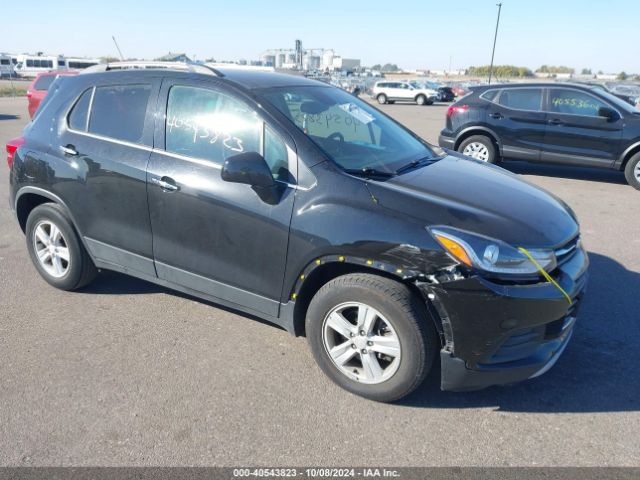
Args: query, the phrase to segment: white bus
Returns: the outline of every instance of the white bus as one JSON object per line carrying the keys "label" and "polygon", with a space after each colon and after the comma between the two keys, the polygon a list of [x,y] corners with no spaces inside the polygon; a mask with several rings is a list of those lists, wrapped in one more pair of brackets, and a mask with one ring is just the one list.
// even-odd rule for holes
{"label": "white bus", "polygon": [[12,57],[10,54],[0,53],[0,77],[11,77],[15,76],[14,69],[14,62],[12,62]]}
{"label": "white bus", "polygon": [[93,66],[100,64],[100,60],[95,58],[86,58],[72,57],[68,57],[63,59],[59,59],[59,69],[62,70],[72,70],[70,71],[81,70]]}
{"label": "white bus", "polygon": [[16,55],[17,62],[14,68],[15,73],[19,77],[24,77],[31,78],[35,77],[40,73],[56,70],[60,69],[59,60],[64,64],[64,58],[55,56],[20,55]]}

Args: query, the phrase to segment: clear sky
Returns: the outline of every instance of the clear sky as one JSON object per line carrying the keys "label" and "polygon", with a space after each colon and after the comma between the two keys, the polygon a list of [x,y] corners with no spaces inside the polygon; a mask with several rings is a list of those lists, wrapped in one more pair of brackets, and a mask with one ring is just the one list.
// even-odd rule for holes
{"label": "clear sky", "polygon": [[[16,1],[3,2],[0,30],[0,51],[15,53],[43,51],[47,53],[86,56],[117,55],[110,35],[115,35],[125,57],[154,58],[169,52],[184,52],[199,59],[213,57],[218,60],[257,59],[266,48],[292,48],[296,38],[302,39],[304,47],[332,48],[345,57],[361,59],[365,65],[391,62],[407,69],[423,68],[448,69],[450,58],[453,69],[489,63],[497,10],[496,0],[354,0],[236,0],[230,1],[204,0],[31,0],[27,3]],[[495,63],[527,66],[534,69],[543,64],[616,72],[623,71],[640,73],[640,0],[502,0],[503,4]]]}

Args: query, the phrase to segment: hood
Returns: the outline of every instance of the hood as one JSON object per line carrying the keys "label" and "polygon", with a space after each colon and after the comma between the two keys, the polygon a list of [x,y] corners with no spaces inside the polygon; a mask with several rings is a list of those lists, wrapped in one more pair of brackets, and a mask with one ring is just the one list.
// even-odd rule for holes
{"label": "hood", "polygon": [[502,240],[512,245],[535,248],[556,247],[565,243],[578,232],[578,224],[563,201],[502,168],[467,158],[450,155],[431,164],[383,181],[370,181],[368,187],[381,206],[418,219],[424,222],[425,226],[446,225]]}

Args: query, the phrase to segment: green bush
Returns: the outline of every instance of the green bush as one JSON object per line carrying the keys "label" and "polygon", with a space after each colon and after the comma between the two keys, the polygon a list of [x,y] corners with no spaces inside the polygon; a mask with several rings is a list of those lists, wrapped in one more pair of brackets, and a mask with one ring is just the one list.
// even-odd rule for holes
{"label": "green bush", "polygon": [[11,87],[0,87],[0,97],[25,96],[27,91],[28,90],[24,87],[16,87],[12,89]]}

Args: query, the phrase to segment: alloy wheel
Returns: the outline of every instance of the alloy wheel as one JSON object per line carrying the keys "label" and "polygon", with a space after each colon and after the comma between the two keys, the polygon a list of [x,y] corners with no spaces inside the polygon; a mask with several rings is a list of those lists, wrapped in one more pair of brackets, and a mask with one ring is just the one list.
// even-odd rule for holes
{"label": "alloy wheel", "polygon": [[40,222],[33,231],[33,236],[34,248],[40,265],[46,273],[55,278],[61,278],[69,271],[70,263],[70,252],[66,241],[59,228],[51,221],[46,220]]}
{"label": "alloy wheel", "polygon": [[398,369],[401,357],[401,347],[398,335],[389,321],[375,308],[360,302],[350,302],[341,304],[333,308],[326,316],[323,322],[323,345],[332,362],[338,369],[342,373],[351,379],[366,384],[379,384],[391,378]]}
{"label": "alloy wheel", "polygon": [[472,142],[465,147],[462,153],[465,155],[481,161],[486,162],[489,160],[489,151],[487,147],[483,144],[479,142]]}

